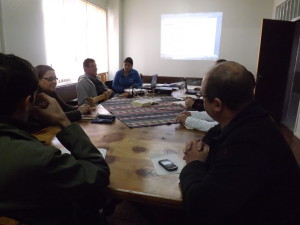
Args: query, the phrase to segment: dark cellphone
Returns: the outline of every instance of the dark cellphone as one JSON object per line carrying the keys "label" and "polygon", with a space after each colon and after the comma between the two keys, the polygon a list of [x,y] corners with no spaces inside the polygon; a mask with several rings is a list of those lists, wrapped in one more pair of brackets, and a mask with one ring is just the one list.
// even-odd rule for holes
{"label": "dark cellphone", "polygon": [[91,119],[91,123],[106,124],[110,124],[114,122],[114,120],[112,119],[103,119],[97,118],[92,120]]}
{"label": "dark cellphone", "polygon": [[106,124],[110,124],[114,122],[115,121],[115,117],[114,115],[98,114],[96,118],[91,121],[91,123]]}
{"label": "dark cellphone", "polygon": [[98,113],[97,118],[102,119],[110,119],[115,120],[115,116],[114,115],[104,114],[99,114]]}
{"label": "dark cellphone", "polygon": [[164,160],[159,160],[158,162],[162,167],[168,171],[176,171],[178,168],[173,162],[167,159],[162,159]]}

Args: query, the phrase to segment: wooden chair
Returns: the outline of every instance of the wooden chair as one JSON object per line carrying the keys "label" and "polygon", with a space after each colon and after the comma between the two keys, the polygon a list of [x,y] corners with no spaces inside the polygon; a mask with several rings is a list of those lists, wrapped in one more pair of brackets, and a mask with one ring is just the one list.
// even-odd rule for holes
{"label": "wooden chair", "polygon": [[104,73],[100,73],[96,75],[99,76],[102,82],[105,83],[107,80],[107,72],[102,72]]}
{"label": "wooden chair", "polygon": [[108,97],[107,93],[105,93],[103,94],[98,96],[91,98],[93,97],[89,97],[86,99],[88,103],[90,106],[90,107],[94,107],[96,105],[94,104],[100,101],[103,101],[108,99]]}
{"label": "wooden chair", "polygon": [[26,224],[21,224],[21,223],[11,218],[3,216],[0,216],[0,225],[24,225]]}

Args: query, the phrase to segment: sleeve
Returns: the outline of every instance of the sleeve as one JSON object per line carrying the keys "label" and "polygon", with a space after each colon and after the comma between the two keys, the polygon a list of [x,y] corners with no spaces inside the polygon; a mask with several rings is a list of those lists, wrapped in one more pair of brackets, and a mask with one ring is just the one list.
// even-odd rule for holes
{"label": "sleeve", "polygon": [[65,112],[65,113],[67,117],[71,122],[75,122],[81,119],[82,118],[81,116],[81,112],[78,110],[72,110],[74,111]]}
{"label": "sleeve", "polygon": [[135,79],[134,88],[138,88],[142,87],[143,83],[139,74],[135,69],[134,71]]}
{"label": "sleeve", "polygon": [[113,82],[112,87],[114,91],[118,93],[122,93],[124,92],[124,88],[120,85],[120,81],[119,80],[121,75],[121,71],[118,71],[115,76]]}
{"label": "sleeve", "polygon": [[66,103],[57,95],[58,94],[54,92],[54,95],[53,96],[57,101],[64,112],[68,112],[73,111],[78,109],[78,107],[77,106],[73,106]]}
{"label": "sleeve", "polygon": [[99,78],[101,77],[96,77],[96,78],[99,82],[100,85],[101,83],[101,89],[103,89],[103,92],[107,91],[109,88],[103,83],[105,82],[101,82],[103,81]]}
{"label": "sleeve", "polygon": [[81,114],[79,110],[77,110],[78,108],[77,106],[73,106],[65,103],[57,94],[58,93],[53,92],[50,96],[56,99],[62,109],[65,113],[68,119],[72,122],[73,122],[77,121],[81,119]]}
{"label": "sleeve", "polygon": [[[43,174],[41,182],[44,182],[43,188],[45,188],[45,194],[50,193],[61,193],[64,198],[78,198],[84,195],[84,194],[99,193],[100,189],[108,185],[109,183],[110,170],[105,160],[97,148],[93,145],[88,137],[78,124],[74,123],[60,131],[57,135],[58,140],[71,152],[71,155],[66,153],[62,155],[59,150],[53,151],[54,153],[50,155],[44,163],[43,170]],[[56,192],[53,190],[59,190]]]}
{"label": "sleeve", "polygon": [[196,111],[188,111],[191,113],[191,117],[202,120],[205,120],[211,122],[215,122],[208,114],[206,111],[200,111],[202,112]]}
{"label": "sleeve", "polygon": [[87,97],[91,97],[89,95],[89,89],[91,88],[89,83],[85,80],[87,79],[80,79],[77,84],[76,87],[78,102],[79,105],[86,104],[88,104],[86,100]]}
{"label": "sleeve", "polygon": [[[270,166],[267,158],[257,146],[257,143],[244,140],[237,140],[236,143],[228,144],[222,146],[222,152],[215,155],[214,162],[209,168],[205,163],[195,160],[186,165],[181,172],[180,179],[183,195],[184,206],[189,216],[196,220],[203,222],[203,224],[212,224],[210,225],[220,224],[221,221],[238,213],[242,206],[246,204],[258,191],[267,178],[268,171],[270,171]],[[210,157],[214,149],[210,149]]]}
{"label": "sleeve", "polygon": [[212,121],[207,121],[203,119],[199,119],[191,117],[187,117],[186,122],[185,120],[185,125],[191,128],[197,129],[197,130],[201,131],[206,132],[210,129],[218,124],[218,122]]}

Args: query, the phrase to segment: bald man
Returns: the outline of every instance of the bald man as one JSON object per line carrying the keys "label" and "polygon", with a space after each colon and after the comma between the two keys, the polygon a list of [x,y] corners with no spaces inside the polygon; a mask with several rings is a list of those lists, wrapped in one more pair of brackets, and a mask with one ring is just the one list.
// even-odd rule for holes
{"label": "bald man", "polygon": [[300,185],[300,172],[292,151],[282,135],[266,111],[259,107],[254,101],[253,86],[254,75],[243,66],[235,62],[228,61],[219,64],[212,68],[206,75],[203,81],[201,92],[204,100],[204,107],[207,113],[220,124],[210,130],[201,141],[193,141],[187,144],[183,154],[187,164],[182,171],[180,176],[184,205],[190,220],[189,224],[214,225],[286,225],[299,224]]}

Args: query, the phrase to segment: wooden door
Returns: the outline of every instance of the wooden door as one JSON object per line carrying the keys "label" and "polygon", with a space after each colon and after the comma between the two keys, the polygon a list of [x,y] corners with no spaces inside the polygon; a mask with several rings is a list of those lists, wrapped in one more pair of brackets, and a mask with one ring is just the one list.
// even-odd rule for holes
{"label": "wooden door", "polygon": [[289,73],[286,93],[284,106],[283,113],[282,121],[289,129],[293,131],[295,127],[296,120],[298,112],[298,107],[300,99],[300,44],[300,21],[299,21],[295,23],[295,32],[292,50],[292,53]]}
{"label": "wooden door", "polygon": [[264,19],[262,27],[261,43],[259,55],[256,90],[255,95],[256,101],[267,110],[276,122],[281,122],[283,113],[285,95],[290,65],[295,23],[294,22],[274,20]]}

